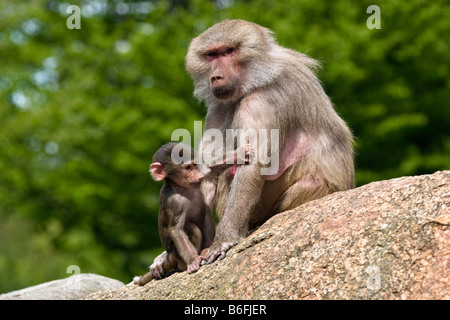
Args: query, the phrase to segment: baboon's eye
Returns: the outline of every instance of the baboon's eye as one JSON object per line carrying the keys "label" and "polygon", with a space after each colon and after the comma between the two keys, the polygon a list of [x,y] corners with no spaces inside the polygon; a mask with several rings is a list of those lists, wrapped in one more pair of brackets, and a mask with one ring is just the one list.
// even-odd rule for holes
{"label": "baboon's eye", "polygon": [[225,55],[233,54],[232,53],[236,50],[232,47],[230,47],[225,50]]}

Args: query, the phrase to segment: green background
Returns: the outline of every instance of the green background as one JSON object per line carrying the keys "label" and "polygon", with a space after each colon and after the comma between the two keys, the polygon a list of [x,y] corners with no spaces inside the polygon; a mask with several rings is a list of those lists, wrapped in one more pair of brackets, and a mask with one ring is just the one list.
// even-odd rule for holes
{"label": "green background", "polygon": [[[450,168],[450,68],[450,11],[448,1],[375,1],[326,0],[284,1],[199,1],[151,1],[1,0],[0,5],[0,293],[68,276],[67,267],[77,264],[82,272],[90,272],[116,278],[128,284],[134,275],[145,273],[156,254],[162,251],[157,230],[158,195],[161,184],[150,180],[148,169],[152,155],[160,145],[169,141],[173,130],[184,127],[193,133],[193,120],[204,120],[205,106],[194,100],[192,81],[184,70],[184,57],[191,39],[215,23],[227,18],[247,19],[272,29],[281,45],[303,52],[320,61],[323,66],[318,75],[337,109],[356,135],[356,185],[400,176],[424,174]],[[66,26],[68,3],[81,6],[81,30],[69,30]],[[381,29],[367,29],[367,7],[374,4],[381,8]]]}

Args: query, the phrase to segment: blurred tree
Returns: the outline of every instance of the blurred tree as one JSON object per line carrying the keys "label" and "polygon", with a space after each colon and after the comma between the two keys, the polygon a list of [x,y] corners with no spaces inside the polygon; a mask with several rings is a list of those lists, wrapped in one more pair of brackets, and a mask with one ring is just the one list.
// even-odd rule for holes
{"label": "blurred tree", "polygon": [[[338,111],[355,131],[357,156],[357,185],[398,176],[428,173],[450,168],[450,110],[449,43],[450,11],[448,1],[362,1],[357,3],[341,0],[332,2],[305,0],[269,1],[207,0],[173,1],[74,0],[69,2],[53,0],[7,0],[0,2],[0,208],[0,293],[65,276],[68,265],[79,265],[82,272],[94,272],[129,282],[133,275],[142,273],[161,250],[156,223],[160,183],[152,182],[147,172],[154,150],[169,140],[174,129],[183,128],[193,131],[193,121],[204,119],[205,108],[192,98],[192,82],[184,71],[184,56],[191,39],[216,22],[228,18],[243,18],[273,29],[280,44],[306,53],[323,63],[319,76]],[[71,4],[81,6],[81,30],[66,28],[67,7]],[[374,4],[381,8],[381,29],[368,29],[366,8]]]}

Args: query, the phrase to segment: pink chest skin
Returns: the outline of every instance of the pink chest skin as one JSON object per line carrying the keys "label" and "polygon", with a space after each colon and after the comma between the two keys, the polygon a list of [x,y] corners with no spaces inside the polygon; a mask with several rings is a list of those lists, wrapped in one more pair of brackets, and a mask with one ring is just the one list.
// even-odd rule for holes
{"label": "pink chest skin", "polygon": [[[272,175],[267,175],[265,179],[268,180],[275,180],[283,174],[285,170],[291,166],[299,161],[307,152],[309,145],[308,137],[303,130],[299,129],[293,134],[291,136],[286,142],[282,152],[281,151],[280,159],[279,168],[277,173]],[[239,165],[235,164],[229,169],[228,174],[229,179],[233,179],[236,173],[237,169]]]}

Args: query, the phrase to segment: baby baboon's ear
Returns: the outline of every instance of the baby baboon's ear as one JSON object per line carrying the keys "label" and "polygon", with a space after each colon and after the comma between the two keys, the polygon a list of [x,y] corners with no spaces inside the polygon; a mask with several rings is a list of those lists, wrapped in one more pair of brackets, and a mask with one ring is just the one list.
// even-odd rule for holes
{"label": "baby baboon's ear", "polygon": [[166,173],[163,168],[162,164],[159,162],[155,162],[150,165],[150,172],[154,180],[159,181],[163,180],[167,177]]}

